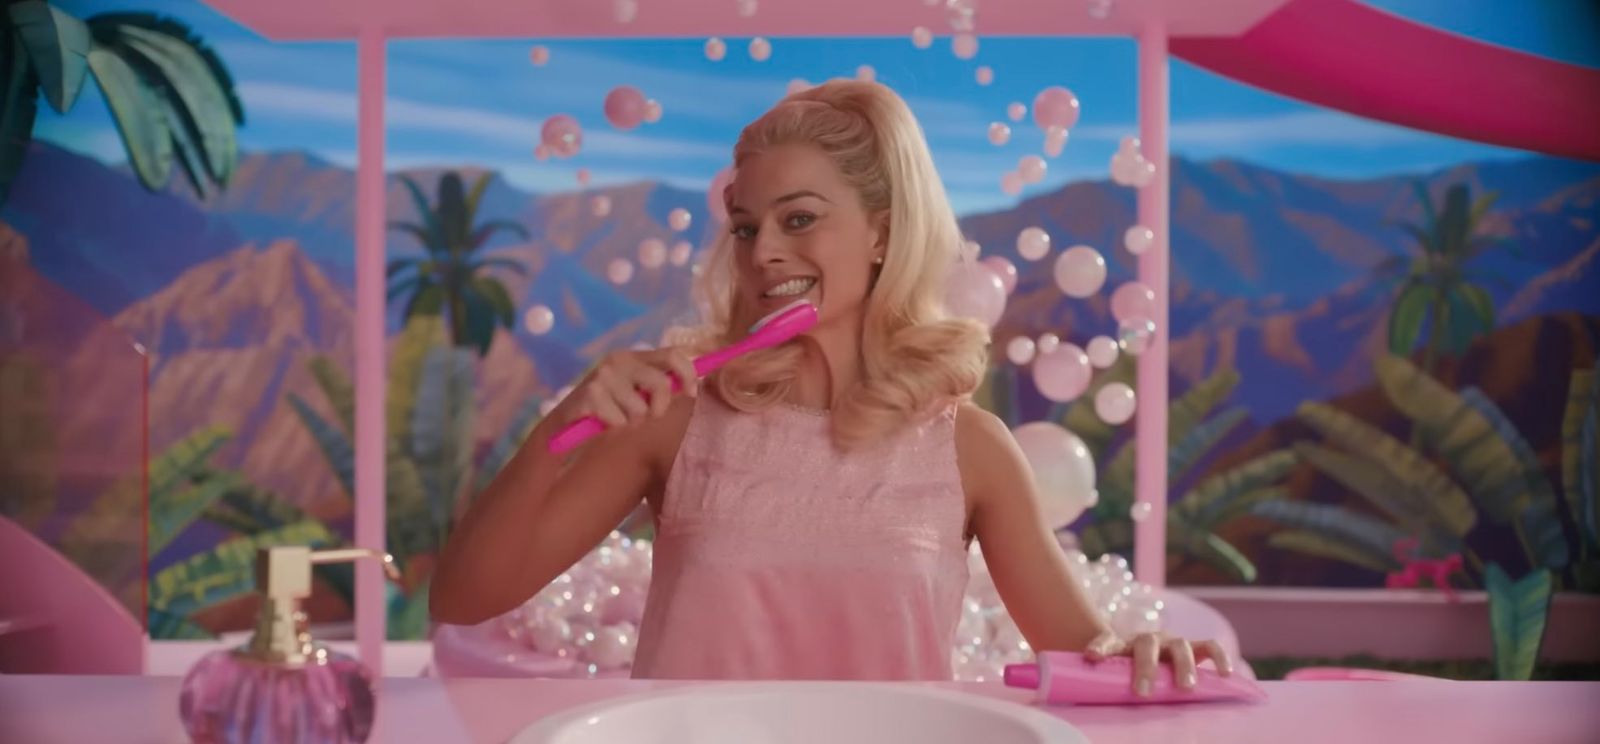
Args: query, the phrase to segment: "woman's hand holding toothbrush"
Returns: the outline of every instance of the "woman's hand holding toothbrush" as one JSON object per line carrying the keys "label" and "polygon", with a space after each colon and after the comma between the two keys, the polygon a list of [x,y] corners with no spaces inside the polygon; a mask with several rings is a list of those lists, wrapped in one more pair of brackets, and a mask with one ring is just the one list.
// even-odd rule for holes
{"label": "woman's hand holding toothbrush", "polygon": [[551,423],[559,428],[590,415],[598,417],[608,428],[631,427],[648,420],[661,417],[667,412],[679,380],[683,391],[692,396],[698,393],[699,383],[692,356],[679,347],[644,351],[622,350],[607,354],[550,413]]}

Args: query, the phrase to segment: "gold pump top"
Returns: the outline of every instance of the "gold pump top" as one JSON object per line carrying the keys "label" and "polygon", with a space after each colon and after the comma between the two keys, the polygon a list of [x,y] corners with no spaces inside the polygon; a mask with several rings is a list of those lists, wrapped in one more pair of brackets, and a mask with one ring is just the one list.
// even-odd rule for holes
{"label": "gold pump top", "polygon": [[326,654],[315,646],[306,627],[306,617],[300,606],[301,601],[310,595],[312,586],[312,569],[313,565],[352,562],[364,558],[379,559],[387,576],[393,581],[400,578],[391,556],[375,550],[360,548],[313,550],[306,546],[287,545],[262,548],[258,551],[256,563],[256,586],[262,602],[253,636],[247,646],[241,648],[235,653],[254,660],[278,666],[299,667],[310,661],[321,663]]}

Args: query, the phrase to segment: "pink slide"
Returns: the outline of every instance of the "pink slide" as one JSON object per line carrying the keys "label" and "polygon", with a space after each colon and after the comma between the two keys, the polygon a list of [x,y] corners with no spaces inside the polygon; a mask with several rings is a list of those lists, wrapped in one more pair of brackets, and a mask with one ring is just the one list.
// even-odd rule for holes
{"label": "pink slide", "polygon": [[142,674],[144,670],[144,628],[120,603],[66,557],[8,518],[0,516],[0,586],[6,589],[0,592],[0,674],[32,673],[53,674]]}

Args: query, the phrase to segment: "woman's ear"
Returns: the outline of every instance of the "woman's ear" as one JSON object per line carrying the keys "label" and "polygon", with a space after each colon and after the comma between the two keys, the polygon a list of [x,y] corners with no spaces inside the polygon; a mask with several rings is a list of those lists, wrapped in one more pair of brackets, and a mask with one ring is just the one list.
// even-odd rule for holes
{"label": "woman's ear", "polygon": [[888,210],[882,210],[872,215],[871,220],[874,230],[874,241],[873,248],[876,254],[881,257],[886,250],[890,232],[890,214]]}

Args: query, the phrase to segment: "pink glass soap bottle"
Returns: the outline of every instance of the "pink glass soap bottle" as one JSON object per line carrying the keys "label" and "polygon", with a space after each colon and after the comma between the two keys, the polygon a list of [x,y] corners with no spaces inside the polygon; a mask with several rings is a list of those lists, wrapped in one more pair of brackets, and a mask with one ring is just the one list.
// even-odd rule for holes
{"label": "pink glass soap bottle", "polygon": [[366,549],[314,551],[301,545],[262,548],[257,555],[256,580],[262,603],[254,634],[246,646],[207,654],[187,674],[182,684],[179,711],[189,737],[197,744],[293,743],[298,744],[353,744],[365,741],[371,733],[375,710],[374,687],[370,672],[357,660],[315,644],[308,633],[301,601],[310,594],[312,565],[378,557],[392,579],[397,575],[388,556]]}

